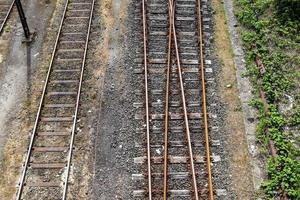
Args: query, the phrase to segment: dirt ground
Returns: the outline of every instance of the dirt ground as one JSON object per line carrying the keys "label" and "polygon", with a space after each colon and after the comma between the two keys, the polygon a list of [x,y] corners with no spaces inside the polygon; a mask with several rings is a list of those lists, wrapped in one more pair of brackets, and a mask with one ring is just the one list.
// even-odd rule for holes
{"label": "dirt ground", "polygon": [[227,143],[227,147],[230,153],[230,169],[232,177],[232,184],[233,190],[236,194],[238,199],[256,199],[257,195],[254,189],[253,176],[254,176],[251,164],[251,158],[248,150],[248,146],[244,121],[244,116],[240,96],[241,96],[236,77],[236,64],[234,60],[233,51],[231,44],[223,2],[212,0],[213,8],[215,12],[215,45],[217,50],[216,53],[222,65],[220,76],[220,80],[222,80],[222,84],[220,84],[220,88],[222,100],[226,106],[227,117],[226,118],[226,128],[229,133],[229,140]]}
{"label": "dirt ground", "polygon": [[99,71],[95,73],[99,75],[99,93],[97,97],[98,101],[97,106],[97,116],[94,122],[95,134],[94,149],[95,147],[94,161],[93,194],[92,199],[102,200],[111,199],[130,199],[131,183],[131,169],[130,164],[132,163],[130,149],[134,147],[132,136],[133,129],[131,125],[132,121],[132,98],[130,80],[132,72],[129,70],[133,67],[129,64],[127,52],[128,53],[129,29],[127,24],[127,11],[130,1],[112,0],[101,1],[99,13],[101,13],[101,23],[103,32],[101,34],[101,42],[97,54],[101,55],[101,59]]}
{"label": "dirt ground", "polygon": [[[4,126],[8,126],[7,121],[9,117],[12,110],[20,110],[20,105],[25,99],[29,97],[31,86],[32,71],[34,71],[41,57],[41,49],[43,44],[47,26],[55,5],[53,2],[31,1],[23,6],[27,16],[29,16],[27,20],[30,27],[30,30],[34,36],[34,42],[29,45],[23,44],[24,39],[22,26],[19,20],[16,12],[14,12],[6,27],[4,33],[0,39],[1,45],[0,54],[3,59],[0,63],[1,68],[0,71],[0,81],[1,85],[0,90],[0,139],[0,150],[6,140],[7,132]],[[0,158],[1,160],[1,153]]]}

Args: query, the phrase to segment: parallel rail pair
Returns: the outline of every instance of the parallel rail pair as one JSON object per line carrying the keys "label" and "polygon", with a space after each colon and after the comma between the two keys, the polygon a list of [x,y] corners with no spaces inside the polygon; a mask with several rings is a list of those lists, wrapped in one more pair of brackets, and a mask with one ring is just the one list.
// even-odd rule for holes
{"label": "parallel rail pair", "polygon": [[63,13],[51,58],[35,121],[21,177],[18,185],[17,200],[24,199],[51,199],[64,200],[67,198],[72,156],[74,145],[74,141],[82,84],[91,26],[94,8],[95,0],[66,0]]}
{"label": "parallel rail pair", "polygon": [[[143,63],[144,67],[143,71],[145,90],[144,89],[145,101],[145,125],[146,145],[147,181],[148,186],[147,195],[150,200],[154,195],[161,194],[162,199],[166,199],[174,193],[186,193],[183,190],[185,183],[180,181],[171,183],[171,174],[186,174],[180,170],[184,169],[189,170],[188,174],[189,180],[187,185],[192,184],[189,195],[194,199],[198,200],[200,195],[207,199],[214,199],[211,167],[210,150],[208,127],[208,118],[206,102],[205,72],[204,63],[202,29],[201,0],[169,0],[166,2],[162,0],[150,1],[142,0],[143,47]],[[197,149],[195,139],[191,139],[191,124],[196,124],[200,124],[205,152],[207,183],[207,192],[201,192],[199,185],[199,165],[195,164],[198,154],[194,153]],[[181,138],[181,148],[187,149],[187,156],[178,161],[174,161],[176,156],[183,151],[171,146],[179,141],[171,141],[169,137],[173,134],[171,129],[176,127],[181,127],[180,133],[185,134],[185,141]],[[159,146],[155,140],[154,132],[155,124],[162,127],[163,133],[163,157],[161,162],[152,154],[154,146]],[[164,93],[159,97],[164,99],[164,111],[154,108],[158,97],[154,97],[152,90],[163,89]],[[158,175],[163,177],[163,182],[158,186],[154,183],[153,178]],[[198,82],[190,83],[187,81],[198,74]],[[179,165],[184,163],[189,167],[185,168],[181,167],[177,172],[175,164]],[[165,85],[159,84],[152,79],[165,80]],[[192,90],[198,90],[199,94],[186,95]],[[161,79],[150,73],[158,73],[159,70],[162,74]],[[159,119],[153,115],[158,116],[153,112],[159,112],[162,117]],[[163,165],[163,169],[157,170],[156,164]],[[160,120],[163,121],[163,125],[155,122]],[[202,114],[198,111],[202,105]],[[194,40],[195,35],[199,40]],[[196,64],[199,69],[194,69]],[[197,112],[192,114],[195,108]],[[176,188],[175,190],[169,189],[172,187]],[[194,28],[195,20],[197,25]],[[190,99],[196,100],[193,103]],[[167,8],[167,13],[163,8]],[[166,68],[161,70],[161,66]],[[170,186],[176,184],[180,186]],[[194,49],[198,47],[198,51]]]}

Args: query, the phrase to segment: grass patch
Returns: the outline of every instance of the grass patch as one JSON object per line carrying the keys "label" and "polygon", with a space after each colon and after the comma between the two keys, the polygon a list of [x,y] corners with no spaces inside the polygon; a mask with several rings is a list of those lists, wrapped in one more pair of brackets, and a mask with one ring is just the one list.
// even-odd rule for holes
{"label": "grass patch", "polygon": [[[273,199],[277,197],[282,197],[292,199],[300,199],[300,173],[299,150],[299,141],[295,135],[290,135],[288,129],[296,129],[299,133],[300,119],[299,71],[300,57],[300,36],[299,32],[300,28],[299,13],[300,5],[300,1],[288,0],[281,1],[275,0],[235,0],[237,10],[236,14],[239,21],[242,25],[241,35],[246,53],[247,70],[248,70],[247,76],[249,76],[256,90],[257,98],[250,103],[259,110],[259,123],[257,129],[258,140],[265,148],[271,140],[276,150],[276,156],[265,155],[268,157],[267,172],[268,178],[263,185],[267,198]],[[293,100],[291,108],[287,109],[279,109],[288,103],[285,98],[288,94]],[[262,90],[265,95],[265,100],[261,100],[259,94]]]}

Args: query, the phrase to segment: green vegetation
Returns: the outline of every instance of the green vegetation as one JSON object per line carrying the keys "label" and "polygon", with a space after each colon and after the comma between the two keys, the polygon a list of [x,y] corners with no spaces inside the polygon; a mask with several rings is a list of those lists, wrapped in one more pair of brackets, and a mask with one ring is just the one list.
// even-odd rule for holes
{"label": "green vegetation", "polygon": [[[268,154],[267,172],[269,179],[265,181],[263,185],[267,198],[272,198],[286,196],[290,199],[300,199],[300,172],[299,149],[295,146],[300,144],[299,139],[288,132],[285,128],[293,128],[299,131],[300,122],[300,47],[300,0],[236,0],[237,17],[243,27],[242,32],[242,38],[246,52],[247,70],[247,75],[251,78],[257,95],[261,89],[265,94],[266,103],[259,96],[250,103],[259,110],[259,122],[257,128],[257,137],[259,142],[267,149],[271,140],[274,145],[277,155],[273,157]],[[293,97],[293,106],[287,110],[280,110],[278,106],[286,104],[286,96]],[[257,65],[258,59],[262,64],[259,69]]]}

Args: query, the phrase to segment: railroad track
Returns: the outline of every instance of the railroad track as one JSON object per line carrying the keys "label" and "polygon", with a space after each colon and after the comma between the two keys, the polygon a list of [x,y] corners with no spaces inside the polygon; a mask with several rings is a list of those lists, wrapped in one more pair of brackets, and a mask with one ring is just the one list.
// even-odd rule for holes
{"label": "railroad track", "polygon": [[136,118],[141,126],[137,130],[143,136],[142,143],[136,145],[140,151],[133,161],[140,166],[138,173],[132,176],[137,182],[137,186],[132,195],[138,199],[169,199],[214,199],[211,163],[210,140],[208,130],[208,116],[206,106],[206,92],[202,27],[201,0],[144,0],[137,4],[137,22],[142,28],[142,35],[140,39],[142,46],[137,52],[140,57],[137,58],[138,66],[135,71],[141,79],[144,85],[143,89],[137,92],[138,101],[134,104],[137,109]]}
{"label": "railroad track", "polygon": [[37,199],[61,199],[65,200],[67,198],[69,178],[71,167],[72,151],[74,147],[74,141],[81,89],[88,45],[95,0],[66,0],[64,11],[55,43],[49,66],[47,75],[30,141],[30,142],[20,181],[16,199],[28,199],[32,200]]}
{"label": "railroad track", "polygon": [[0,0],[0,35],[2,34],[4,27],[9,17],[11,12],[12,12],[15,0]]}

